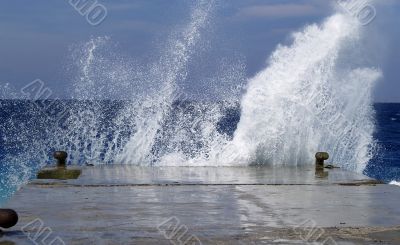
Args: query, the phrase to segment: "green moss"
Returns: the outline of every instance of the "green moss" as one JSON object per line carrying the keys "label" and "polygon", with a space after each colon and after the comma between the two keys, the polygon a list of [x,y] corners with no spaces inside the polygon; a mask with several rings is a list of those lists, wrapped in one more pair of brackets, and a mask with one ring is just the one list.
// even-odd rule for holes
{"label": "green moss", "polygon": [[37,178],[40,179],[56,179],[63,180],[72,179],[76,179],[80,176],[81,172],[81,170],[77,169],[72,170],[61,168],[57,168],[53,169],[50,169],[42,170],[38,173]]}

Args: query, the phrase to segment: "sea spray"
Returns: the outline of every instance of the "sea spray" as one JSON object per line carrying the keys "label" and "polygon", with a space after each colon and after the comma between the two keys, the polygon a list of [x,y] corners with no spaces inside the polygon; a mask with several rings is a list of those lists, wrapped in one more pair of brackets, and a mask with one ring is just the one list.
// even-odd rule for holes
{"label": "sea spray", "polygon": [[[137,62],[114,52],[115,47],[109,37],[93,38],[88,42],[73,48],[73,64],[78,75],[74,80],[73,97],[79,100],[71,107],[72,115],[67,121],[68,128],[62,137],[65,141],[54,145],[62,145],[70,154],[71,162],[80,164],[85,163],[104,164],[128,164],[165,166],[166,165],[214,165],[211,159],[231,137],[233,131],[224,129],[235,127],[223,125],[226,120],[234,124],[237,117],[235,111],[238,106],[240,84],[244,82],[244,63],[240,60],[228,61],[223,59],[218,73],[205,78],[212,92],[218,94],[214,100],[195,102],[179,85],[186,82],[191,57],[199,49],[203,49],[204,42],[201,34],[208,29],[214,9],[214,1],[199,1],[193,8],[189,23],[180,30],[173,33],[167,43],[167,47],[157,61],[149,65],[141,65]],[[106,103],[117,105],[111,119],[109,113],[104,113]],[[123,97],[121,101],[106,101],[103,99]]]}
{"label": "sea spray", "polygon": [[121,153],[132,134],[136,131],[135,120],[139,106],[138,102],[148,93],[149,77],[145,67],[136,60],[126,56],[117,51],[117,46],[110,37],[96,37],[87,42],[75,45],[71,48],[71,62],[70,72],[77,75],[73,76],[73,88],[70,96],[75,99],[70,108],[71,114],[66,123],[67,129],[63,137],[64,141],[58,144],[70,153],[71,162],[78,164],[86,163],[99,164],[111,164],[115,163],[117,155]]}
{"label": "sea spray", "polygon": [[167,114],[171,112],[171,107],[174,101],[180,97],[180,93],[177,89],[178,82],[184,80],[187,74],[186,68],[196,45],[201,40],[201,33],[210,20],[210,15],[215,4],[213,0],[202,0],[197,3],[192,12],[189,23],[178,38],[172,38],[169,42],[168,47],[158,63],[155,64],[149,77],[149,82],[162,81],[160,88],[155,94],[148,94],[143,100],[138,108],[135,123],[137,130],[126,146],[123,152],[117,160],[117,162],[134,164],[149,165],[154,161],[152,150],[157,139],[157,135],[162,131],[162,124]]}
{"label": "sea spray", "polygon": [[389,183],[391,185],[393,185],[400,186],[400,182],[394,180]]}
{"label": "sea spray", "polygon": [[360,68],[353,64],[352,49],[356,48],[358,42],[362,36],[360,23],[346,14],[338,13],[325,20],[323,24],[307,26],[304,30],[293,34],[293,44],[289,46],[280,45],[270,58],[266,68],[249,81],[247,91],[241,102],[241,118],[233,140],[225,148],[218,160],[224,164],[257,164],[290,165],[312,164],[314,152],[325,151],[330,153],[331,157],[330,161],[346,169],[362,171],[369,160],[375,144],[372,136],[374,128],[371,92],[376,81],[380,76],[380,71],[373,68]]}
{"label": "sea spray", "polygon": [[[3,102],[2,109],[7,115],[2,117],[1,127],[3,152],[1,158],[5,170],[0,183],[11,191],[34,174],[37,169],[52,161],[51,154],[53,150],[65,150],[70,154],[69,163],[78,164],[90,163],[99,164],[128,164],[164,166],[170,165],[185,166],[231,166],[257,164],[290,165],[312,164],[315,151],[328,151],[331,157],[330,161],[347,169],[361,171],[372,156],[375,143],[372,136],[374,129],[371,92],[380,73],[377,69],[360,67],[360,63],[353,54],[363,36],[361,24],[346,14],[339,13],[329,18],[320,25],[310,25],[293,35],[293,44],[288,46],[280,45],[270,58],[266,68],[248,81],[247,89],[240,102],[238,96],[229,89],[220,92],[230,94],[219,101],[198,102],[188,99],[179,86],[186,79],[191,58],[203,41],[202,34],[208,27],[213,12],[214,1],[198,1],[192,12],[190,21],[183,30],[172,35],[159,59],[146,67],[132,59],[115,54],[111,39],[107,37],[94,38],[73,48],[72,57],[75,69],[71,94],[74,100],[64,103],[70,115],[60,125],[44,115],[33,102],[17,106],[20,111],[13,111],[16,102]],[[220,74],[210,80],[211,91],[216,88],[215,84],[227,81],[242,82],[245,66],[241,63],[226,62]],[[1,91],[9,95],[8,88]],[[124,100],[115,100],[119,95]]]}
{"label": "sea spray", "polygon": [[[171,112],[173,102],[186,95],[178,90],[177,83],[186,79],[187,67],[191,55],[196,51],[196,46],[201,40],[201,34],[209,23],[214,7],[214,0],[204,0],[196,3],[192,10],[189,23],[182,29],[173,33],[167,43],[160,58],[150,65],[143,65],[138,62],[116,52],[114,44],[109,37],[98,37],[82,44],[74,45],[72,49],[72,67],[70,71],[78,75],[73,77],[72,96],[75,100],[70,109],[70,116],[65,124],[68,126],[58,142],[54,143],[70,153],[70,162],[80,164],[84,163],[103,164],[136,164],[149,165],[156,160],[155,152],[160,144],[167,140],[159,136],[165,136],[168,129],[163,130],[163,124]],[[110,114],[107,103],[114,105]]]}
{"label": "sea spray", "polygon": [[[148,70],[139,66],[133,61],[125,62],[124,58],[113,55],[110,46],[110,39],[106,37],[93,38],[88,42],[74,48],[72,55],[73,65],[77,75],[73,77],[73,89],[71,93],[72,101],[56,101],[55,104],[62,105],[62,110],[67,110],[69,116],[60,123],[58,119],[45,116],[45,112],[37,107],[36,103],[50,104],[54,101],[39,101],[27,97],[27,101],[2,101],[1,139],[2,147],[0,154],[1,166],[1,187],[0,193],[2,200],[10,195],[45,165],[54,162],[50,154],[55,150],[66,150],[69,154],[69,163],[77,164],[92,163],[98,164],[107,163],[139,163],[150,164],[149,155],[154,147],[155,138],[161,128],[160,124],[169,110],[178,93],[176,89],[176,83],[186,77],[186,67],[191,55],[195,50],[195,46],[201,38],[200,34],[208,23],[214,5],[213,0],[208,1],[204,0],[197,3],[193,10],[190,22],[182,35],[177,34],[178,39],[170,38],[169,47],[161,59]],[[132,135],[146,138],[147,143],[134,155],[137,159],[128,154],[132,146]],[[152,87],[147,91],[143,90],[139,92],[134,88],[142,87],[143,83],[160,84]],[[8,98],[11,94],[7,85],[1,90],[3,98]],[[125,101],[115,100],[111,101],[106,98],[121,98],[112,95],[125,96]],[[15,90],[16,98],[26,98]],[[155,93],[162,89],[163,93]],[[104,59],[104,54],[109,55]],[[125,153],[122,149],[128,149]]]}

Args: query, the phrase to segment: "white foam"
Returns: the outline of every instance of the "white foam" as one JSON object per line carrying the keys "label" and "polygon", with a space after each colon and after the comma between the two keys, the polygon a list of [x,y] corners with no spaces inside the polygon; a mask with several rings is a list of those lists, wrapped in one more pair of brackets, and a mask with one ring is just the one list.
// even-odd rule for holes
{"label": "white foam", "polygon": [[[216,131],[217,124],[225,109],[218,105],[194,105],[196,113],[182,113],[175,116],[176,120],[165,124],[173,103],[180,96],[178,83],[186,78],[188,62],[201,38],[201,32],[208,23],[208,19],[213,7],[213,2],[204,0],[198,3],[192,13],[191,20],[181,34],[171,39],[169,46],[161,58],[141,79],[152,85],[156,81],[162,81],[161,85],[146,94],[139,102],[126,105],[121,115],[116,120],[121,128],[128,126],[134,133],[128,141],[120,145],[120,151],[111,150],[107,151],[110,161],[121,163],[147,165],[151,164],[181,166],[225,166],[253,164],[298,165],[312,163],[315,152],[326,151],[330,153],[332,161],[347,169],[362,171],[371,158],[375,144],[372,136],[374,128],[371,92],[381,74],[377,69],[357,66],[361,62],[351,62],[358,57],[351,52],[362,37],[359,23],[347,15],[338,13],[328,18],[320,25],[315,24],[307,26],[301,31],[293,34],[293,43],[288,46],[279,45],[270,58],[267,67],[248,81],[247,91],[241,101],[241,118],[237,129],[232,140]],[[85,66],[96,61],[91,54],[95,51],[89,44],[82,74],[85,76],[89,73]],[[88,130],[88,142],[95,140],[91,145],[96,144],[95,130]],[[118,136],[111,145],[117,146]]]}
{"label": "white foam", "polygon": [[280,45],[270,58],[268,66],[249,81],[247,92],[244,96],[241,103],[242,108],[241,117],[234,139],[226,148],[226,154],[222,154],[222,160],[237,164],[258,163],[262,164],[293,165],[312,163],[315,152],[326,151],[330,153],[332,161],[348,169],[362,171],[371,156],[371,150],[374,145],[372,134],[374,130],[371,93],[376,81],[380,76],[380,71],[373,68],[364,68],[356,66],[351,63],[354,58],[349,47],[355,47],[361,36],[359,23],[352,18],[343,14],[337,14],[325,20],[321,25],[309,25],[302,31],[293,34],[294,42],[289,46]]}
{"label": "white foam", "polygon": [[[247,90],[241,100],[241,117],[233,139],[219,132],[217,125],[227,108],[234,107],[236,100],[227,100],[224,105],[200,103],[193,106],[193,112],[177,111],[172,108],[175,100],[181,96],[179,83],[186,79],[189,62],[202,40],[202,34],[208,25],[215,4],[213,0],[202,0],[197,2],[190,15],[190,20],[182,30],[172,35],[165,50],[159,59],[150,66],[137,66],[135,61],[123,59],[114,54],[108,37],[95,38],[84,44],[73,54],[75,63],[79,70],[74,86],[75,98],[92,100],[93,106],[81,106],[67,119],[68,131],[62,133],[62,137],[56,135],[54,142],[41,143],[44,153],[48,145],[63,149],[76,159],[82,156],[91,159],[96,163],[120,163],[144,165],[203,166],[225,166],[248,165],[253,163],[264,164],[289,165],[312,164],[315,152],[326,151],[330,153],[332,162],[348,169],[362,171],[371,157],[375,143],[372,136],[374,128],[371,92],[381,73],[377,69],[359,66],[360,62],[351,62],[358,57],[351,51],[357,47],[362,37],[360,23],[345,14],[336,14],[328,18],[319,25],[315,24],[307,26],[302,30],[293,34],[293,43],[287,46],[279,45],[270,58],[267,66],[254,77],[248,80]],[[103,116],[95,99],[104,98],[105,93],[118,94],[125,92],[131,100],[113,120],[112,128],[98,128]],[[239,66],[224,70],[223,79],[232,80],[241,75],[243,69]],[[177,113],[171,120],[170,113]],[[143,91],[136,90],[145,87]]]}
{"label": "white foam", "polygon": [[394,181],[392,181],[388,184],[393,185],[400,186],[400,182],[396,181],[392,180]]}
{"label": "white foam", "polygon": [[177,91],[177,86],[178,82],[185,79],[187,74],[186,68],[190,58],[201,38],[202,29],[207,25],[214,6],[214,0],[201,0],[196,5],[191,15],[191,20],[185,28],[181,36],[172,39],[164,55],[161,57],[160,62],[155,65],[149,81],[151,84],[155,81],[163,81],[162,85],[158,91],[154,94],[147,96],[146,100],[138,109],[135,121],[136,128],[136,132],[130,140],[117,160],[119,162],[134,164],[146,165],[150,164],[153,159],[152,149],[162,129],[162,124],[167,114],[170,112],[172,104],[176,98],[179,98],[179,91]]}

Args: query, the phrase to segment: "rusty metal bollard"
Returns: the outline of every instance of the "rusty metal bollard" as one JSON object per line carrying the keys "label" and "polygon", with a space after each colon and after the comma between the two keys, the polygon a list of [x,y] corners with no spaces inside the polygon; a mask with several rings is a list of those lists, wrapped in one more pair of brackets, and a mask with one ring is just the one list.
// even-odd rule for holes
{"label": "rusty metal bollard", "polygon": [[56,160],[57,158],[57,165],[54,169],[54,167],[49,168],[45,168],[38,172],[37,177],[39,179],[57,179],[61,180],[76,179],[80,176],[81,172],[80,168],[76,169],[78,168],[67,169],[66,163],[67,161],[66,160],[68,156],[67,152],[63,151],[55,151],[53,155]]}
{"label": "rusty metal bollard", "polygon": [[68,156],[67,152],[63,151],[55,151],[53,155],[56,160],[57,158],[57,167],[60,168],[66,168],[66,160]]}
{"label": "rusty metal bollard", "polygon": [[326,152],[318,152],[315,154],[316,162],[316,169],[324,169],[324,161],[329,159],[329,154]]}
{"label": "rusty metal bollard", "polygon": [[18,221],[18,215],[14,210],[10,209],[0,209],[0,227],[5,229],[10,228],[16,225]]}

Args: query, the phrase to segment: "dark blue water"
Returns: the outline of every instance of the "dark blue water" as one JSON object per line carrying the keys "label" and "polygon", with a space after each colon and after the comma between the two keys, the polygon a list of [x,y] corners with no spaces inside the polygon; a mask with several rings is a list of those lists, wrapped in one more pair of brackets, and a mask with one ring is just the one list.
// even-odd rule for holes
{"label": "dark blue water", "polygon": [[[104,101],[90,102],[66,101],[54,103],[50,102],[37,102],[18,100],[0,100],[0,204],[10,197],[20,183],[18,180],[22,178],[33,177],[42,164],[50,163],[53,161],[51,153],[57,149],[52,141],[56,137],[76,137],[73,149],[80,152],[91,146],[83,143],[88,140],[80,134],[79,129],[75,134],[67,135],[59,132],[71,132],[63,119],[70,115],[63,114],[62,108],[68,107],[68,113],[74,113],[84,107],[91,107],[95,106],[100,108],[101,118],[100,123],[95,125],[96,130],[112,138],[118,130],[118,141],[122,145],[132,136],[131,124],[113,125],[113,119],[118,111],[122,108],[125,102],[119,101]],[[369,163],[365,171],[366,175],[387,182],[394,180],[400,180],[400,104],[375,104],[376,131],[374,137],[379,144],[379,149],[377,154]],[[217,124],[217,130],[228,137],[232,137],[240,117],[240,108],[238,104],[233,106],[223,106],[223,115]],[[197,109],[193,102],[181,102],[174,105],[165,125],[174,124],[174,118],[178,115],[189,115],[194,113]],[[194,148],[201,147],[202,142],[195,142],[195,134],[193,143],[182,148],[189,155]],[[165,142],[159,142],[152,151],[156,155],[164,150],[166,146]],[[78,156],[70,157],[70,163],[85,164],[84,156]],[[30,172],[25,173],[27,165]]]}
{"label": "dark blue water", "polygon": [[365,174],[371,177],[388,182],[395,180],[400,181],[400,104],[381,103],[379,104],[375,104],[376,117],[376,131],[373,137],[378,141],[380,148],[378,153],[372,161],[368,165],[365,171]]}

